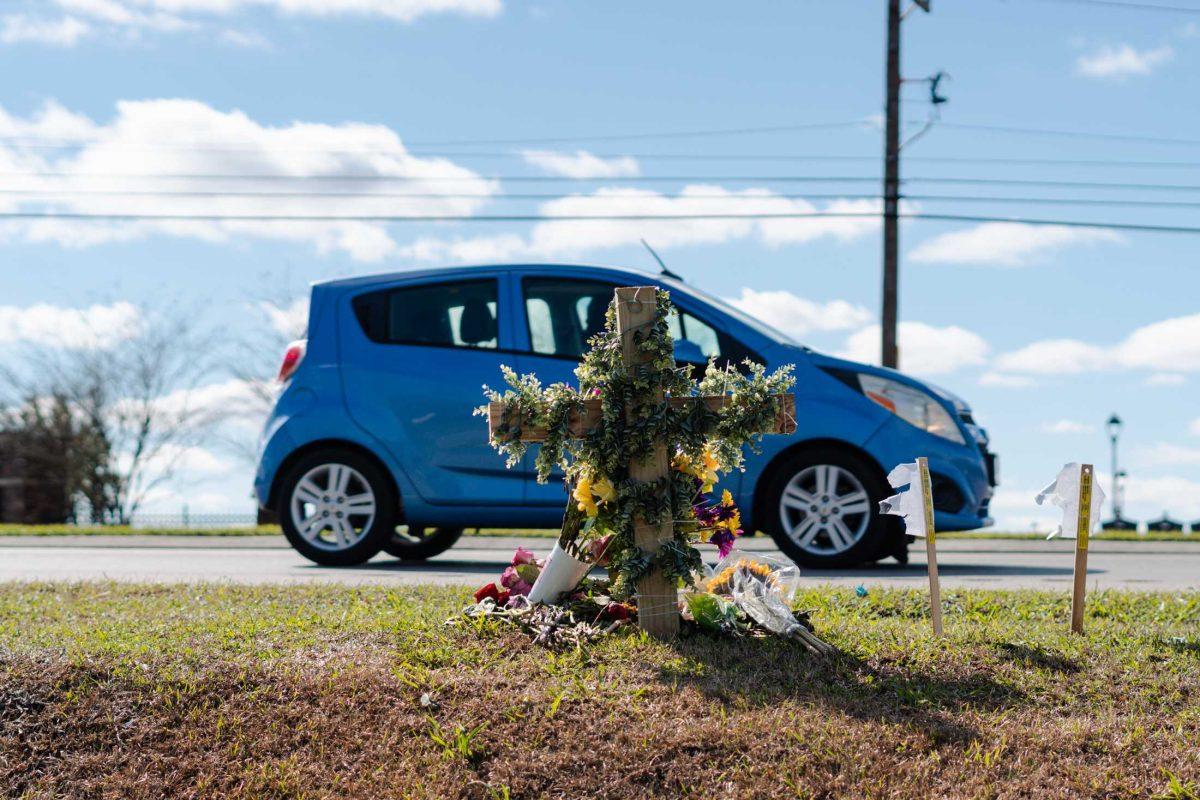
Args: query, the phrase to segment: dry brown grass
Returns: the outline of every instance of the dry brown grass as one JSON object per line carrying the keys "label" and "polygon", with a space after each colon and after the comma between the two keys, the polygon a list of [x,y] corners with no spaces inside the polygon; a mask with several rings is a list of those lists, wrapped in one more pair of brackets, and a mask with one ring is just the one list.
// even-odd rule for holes
{"label": "dry brown grass", "polygon": [[787,643],[770,640],[728,642],[697,636],[666,646],[623,634],[586,652],[549,653],[492,624],[449,630],[441,622],[464,598],[456,590],[235,587],[0,586],[0,784],[6,797],[43,798],[850,797],[1079,797],[1188,796],[1200,774],[1200,596],[1099,595],[1086,637],[1066,637],[1066,605],[1060,598],[1034,593],[956,593],[947,597],[950,641],[928,637],[918,595],[890,592],[860,600],[845,591],[814,590],[801,597],[821,632],[842,650],[835,659],[816,659]]}

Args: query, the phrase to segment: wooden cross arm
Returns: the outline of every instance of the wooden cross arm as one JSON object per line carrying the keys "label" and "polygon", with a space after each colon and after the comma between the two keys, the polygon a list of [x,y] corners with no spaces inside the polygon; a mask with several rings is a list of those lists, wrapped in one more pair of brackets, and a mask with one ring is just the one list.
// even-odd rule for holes
{"label": "wooden cross arm", "polygon": [[[513,420],[510,415],[506,419],[504,403],[492,402],[488,408],[489,436],[494,437],[498,431],[510,431],[514,427],[520,427],[519,441],[539,442],[547,439],[547,429],[527,424],[523,420]],[[573,437],[582,437],[601,424],[602,416],[602,401],[598,398],[585,400],[582,413],[572,413],[569,423],[569,431]],[[761,432],[765,434],[792,434],[796,429],[794,394],[787,393],[772,396],[776,404],[776,412],[773,426]],[[729,396],[708,396],[669,397],[668,402],[673,409],[685,409],[695,403],[702,402],[710,411],[718,412],[732,401]]]}

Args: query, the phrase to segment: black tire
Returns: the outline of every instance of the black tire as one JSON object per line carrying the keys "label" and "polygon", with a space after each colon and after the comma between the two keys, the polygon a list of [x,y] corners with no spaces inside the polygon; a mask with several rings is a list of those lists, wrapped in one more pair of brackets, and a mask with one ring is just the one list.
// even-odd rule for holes
{"label": "black tire", "polygon": [[[780,550],[800,565],[811,568],[837,568],[875,561],[894,553],[897,528],[892,518],[881,516],[878,502],[890,494],[886,480],[876,465],[852,451],[831,446],[823,446],[788,454],[774,466],[763,487],[758,508],[762,515],[760,527],[772,536]],[[828,495],[817,495],[807,490],[810,479],[817,480],[822,475],[836,486]],[[839,497],[855,499],[845,504],[849,510],[861,507],[860,491],[866,493],[866,502],[861,517],[856,513],[847,515],[837,503]],[[789,502],[807,507],[782,507],[785,489],[789,491]],[[812,498],[812,505],[800,500],[797,489]],[[836,516],[843,528],[835,528],[836,523],[827,521]],[[809,518],[817,529],[815,533],[806,525]],[[802,543],[810,533],[813,537],[806,545]],[[849,547],[842,546],[848,539],[853,542]],[[797,534],[797,539],[789,533],[789,528]],[[847,538],[842,529],[848,530],[851,536]],[[798,482],[789,490],[794,479]]]}
{"label": "black tire", "polygon": [[438,528],[432,529],[416,526],[406,526],[404,531],[397,530],[383,547],[383,551],[390,555],[405,561],[418,561],[427,559],[440,554],[454,545],[464,532],[464,528]]}
{"label": "black tire", "polygon": [[[283,532],[294,549],[313,562],[326,566],[350,566],[364,563],[379,553],[390,540],[398,522],[398,500],[391,478],[370,459],[352,450],[331,448],[306,454],[291,466],[281,479],[276,509]],[[356,541],[343,547],[322,538],[333,531],[318,531],[316,537],[306,538],[300,531],[292,512],[292,500],[299,483],[315,469],[331,465],[347,467],[359,476],[352,479],[352,491],[364,483],[374,498],[374,515],[366,525],[355,531]],[[346,520],[356,527],[367,518],[348,510]],[[337,500],[331,492],[330,499]]]}

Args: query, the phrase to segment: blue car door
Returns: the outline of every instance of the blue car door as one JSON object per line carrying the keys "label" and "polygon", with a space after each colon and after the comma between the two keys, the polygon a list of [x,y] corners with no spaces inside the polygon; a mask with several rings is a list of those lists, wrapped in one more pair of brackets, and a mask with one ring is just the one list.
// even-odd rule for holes
{"label": "blue car door", "polygon": [[[525,274],[518,283],[514,278],[514,291],[518,296],[524,322],[518,322],[517,341],[528,340],[518,361],[519,373],[534,372],[544,386],[558,381],[578,386],[574,372],[591,336],[603,329],[606,311],[618,284],[601,279],[566,278],[553,275]],[[750,353],[736,341],[700,317],[711,318],[717,312],[706,306],[694,309],[679,302],[678,311],[669,320],[678,361],[701,365],[711,356],[721,361],[739,362]],[[536,450],[532,447],[521,466],[525,477],[525,502],[531,506],[563,506],[567,496],[560,476],[544,484],[536,484],[533,459]],[[736,483],[740,475],[730,479]]]}
{"label": "blue car door", "polygon": [[471,412],[484,402],[481,385],[503,386],[500,363],[511,360],[511,333],[508,276],[502,273],[450,279],[433,279],[368,290],[350,298],[343,310],[342,367],[347,407],[353,419],[387,447],[427,503],[463,505],[519,505],[523,492],[520,472],[505,470],[504,459],[488,445],[486,422]]}

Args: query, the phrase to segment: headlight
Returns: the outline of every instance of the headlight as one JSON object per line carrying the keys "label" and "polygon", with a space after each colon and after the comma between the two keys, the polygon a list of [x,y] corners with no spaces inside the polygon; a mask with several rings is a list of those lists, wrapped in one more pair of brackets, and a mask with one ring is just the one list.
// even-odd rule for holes
{"label": "headlight", "polygon": [[941,404],[931,395],[901,383],[874,375],[860,373],[857,377],[862,391],[866,397],[918,428],[960,444],[966,443],[956,422]]}

